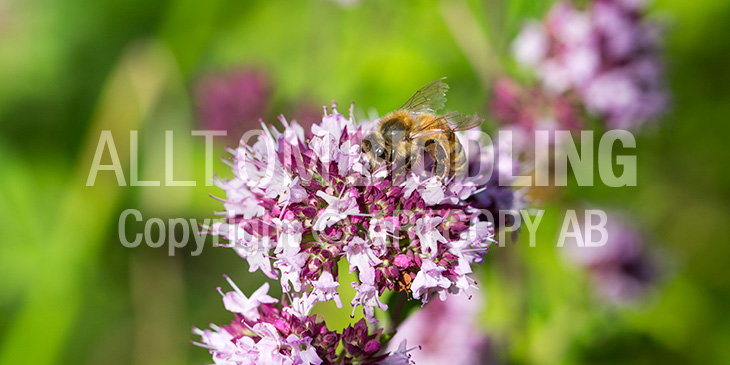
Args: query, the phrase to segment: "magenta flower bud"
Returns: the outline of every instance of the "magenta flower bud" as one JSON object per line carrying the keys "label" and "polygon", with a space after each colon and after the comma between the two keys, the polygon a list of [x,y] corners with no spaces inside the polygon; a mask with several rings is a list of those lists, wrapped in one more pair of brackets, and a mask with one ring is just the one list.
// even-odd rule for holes
{"label": "magenta flower bud", "polygon": [[367,342],[363,348],[363,352],[370,354],[377,352],[380,348],[380,342],[375,340],[371,340]]}
{"label": "magenta flower bud", "polygon": [[451,253],[447,252],[448,253],[444,253],[442,257],[442,260],[447,261],[453,261],[458,259],[458,257]]}
{"label": "magenta flower bud", "polygon": [[302,213],[306,218],[311,219],[315,217],[317,213],[316,209],[311,207],[307,207],[302,210]]}
{"label": "magenta flower bud", "polygon": [[377,281],[379,282],[383,280],[383,271],[382,269],[380,270],[375,270],[374,273],[375,281]]}
{"label": "magenta flower bud", "polygon": [[342,250],[336,245],[330,245],[326,247],[326,250],[330,252],[332,255],[333,256],[338,256],[341,252]]}
{"label": "magenta flower bud", "polygon": [[[354,225],[353,225],[349,227],[349,233],[353,235],[357,235],[358,231],[358,227]],[[363,220],[362,219],[362,217],[356,217],[358,218],[357,221]],[[353,223],[359,223],[354,220],[353,219]]]}
{"label": "magenta flower bud", "polygon": [[449,224],[449,229],[452,231],[457,233],[465,230],[469,227],[468,226],[465,222],[454,222]]}
{"label": "magenta flower bud", "polygon": [[282,318],[279,318],[273,322],[274,327],[285,336],[287,336],[291,331],[291,327],[290,323]]}
{"label": "magenta flower bud", "polygon": [[327,332],[327,333],[323,335],[321,340],[320,342],[322,345],[326,347],[335,346],[339,340],[339,336],[336,333],[332,332]]}
{"label": "magenta flower bud", "polygon": [[[324,271],[333,272],[336,266],[336,261],[332,260],[327,260],[326,262],[325,260],[323,267]],[[325,252],[327,251],[322,251]]]}
{"label": "magenta flower bud", "polygon": [[411,260],[408,256],[401,254],[400,254],[395,257],[394,262],[395,265],[401,268],[406,268],[410,266],[412,261]]}
{"label": "magenta flower bud", "polygon": [[387,271],[387,275],[389,279],[395,279],[399,276],[399,272],[396,266],[391,266],[386,269]]}
{"label": "magenta flower bud", "polygon": [[416,255],[414,257],[414,261],[417,267],[418,265],[419,269],[422,265],[422,262],[420,256]]}
{"label": "magenta flower bud", "polygon": [[314,273],[319,272],[319,271],[322,267],[322,262],[319,258],[315,257],[308,261],[307,267],[311,273]]}

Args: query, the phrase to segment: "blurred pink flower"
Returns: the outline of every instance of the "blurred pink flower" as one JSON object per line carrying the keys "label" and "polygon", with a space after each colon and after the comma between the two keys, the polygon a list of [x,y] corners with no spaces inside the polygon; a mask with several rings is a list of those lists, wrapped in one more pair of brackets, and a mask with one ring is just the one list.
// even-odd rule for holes
{"label": "blurred pink flower", "polygon": [[402,341],[407,341],[410,346],[421,346],[410,353],[412,360],[419,365],[440,365],[444,364],[457,365],[475,365],[489,363],[489,340],[477,325],[478,321],[479,311],[483,308],[481,299],[476,296],[461,296],[450,298],[445,301],[430,301],[424,308],[407,318],[399,327],[397,332],[390,342],[388,350],[394,352]]}
{"label": "blurred pink flower", "polygon": [[513,142],[517,151],[522,151],[534,144],[535,132],[539,130],[549,131],[564,130],[570,131],[579,129],[585,125],[583,118],[574,102],[567,95],[548,93],[541,86],[525,87],[508,78],[499,78],[495,84],[490,107],[498,122],[503,123],[503,129],[513,131]]}
{"label": "blurred pink flower", "polygon": [[513,43],[513,54],[518,62],[534,70],[543,87],[553,95],[574,94],[590,114],[605,119],[608,128],[635,129],[660,116],[669,107],[660,58],[660,29],[658,24],[647,20],[644,14],[643,1],[627,0],[597,0],[590,3],[585,11],[578,10],[569,2],[559,2],[553,6],[542,23],[534,22],[527,23]]}
{"label": "blurred pink flower", "polygon": [[[647,244],[647,234],[630,223],[628,219],[619,213],[607,212],[607,221],[605,227],[608,239],[604,246],[596,247],[579,247],[575,238],[569,236],[564,243],[563,253],[567,260],[585,269],[595,284],[594,288],[599,295],[616,304],[624,304],[639,299],[653,287],[660,275],[655,255]],[[600,242],[600,230],[588,230],[591,235],[584,238],[587,242]],[[585,223],[579,213],[580,222],[584,227]],[[588,232],[582,226],[582,232]]]}
{"label": "blurred pink flower", "polygon": [[252,69],[240,69],[222,73],[205,75],[199,79],[195,92],[197,108],[201,127],[210,130],[226,130],[228,140],[237,142],[245,132],[258,127],[258,120],[264,117],[270,100],[271,94],[269,81],[263,73]]}

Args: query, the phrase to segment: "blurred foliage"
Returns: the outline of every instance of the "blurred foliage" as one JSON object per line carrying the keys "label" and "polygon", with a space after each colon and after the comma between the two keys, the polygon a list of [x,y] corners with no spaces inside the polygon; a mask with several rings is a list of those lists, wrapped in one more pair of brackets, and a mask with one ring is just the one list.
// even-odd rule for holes
{"label": "blurred foliage", "polygon": [[[200,75],[240,67],[260,69],[272,79],[273,95],[263,119],[271,123],[278,113],[291,114],[302,104],[317,109],[333,100],[382,113],[399,106],[418,86],[445,75],[451,85],[448,108],[484,113],[490,78],[501,68],[514,72],[508,53],[509,42],[526,18],[540,16],[551,3],[544,1],[512,0],[426,1],[366,1],[346,8],[330,1],[158,1],[0,0],[0,233],[0,364],[195,364],[211,362],[207,351],[190,345],[189,327],[230,321],[214,289],[224,284],[221,274],[227,273],[248,293],[265,279],[260,273],[248,275],[246,263],[228,250],[211,248],[210,238],[201,256],[191,257],[192,243],[170,258],[165,247],[127,249],[120,244],[117,229],[120,212],[131,207],[141,210],[145,218],[211,218],[220,204],[207,196],[221,192],[204,184],[205,151],[202,137],[190,137],[189,130],[196,129],[194,87]],[[639,185],[632,188],[568,187],[565,199],[627,210],[654,235],[657,247],[666,254],[667,277],[655,293],[630,308],[613,308],[592,297],[587,280],[558,257],[553,246],[564,207],[558,202],[547,202],[535,249],[522,241],[492,251],[479,276],[489,306],[480,320],[496,344],[497,358],[506,363],[727,363],[730,359],[730,276],[725,273],[730,255],[729,204],[730,155],[727,151],[730,73],[725,72],[730,54],[730,40],[722,36],[730,18],[730,2],[719,0],[702,1],[657,0],[651,14],[667,22],[667,60],[674,107],[661,124],[638,139]],[[101,130],[111,130],[129,183],[129,130],[139,130],[139,164],[143,180],[164,179],[164,130],[175,131],[175,179],[198,181],[195,187],[119,187],[112,172],[101,171],[94,187],[84,186]],[[343,326],[349,319],[350,306],[338,310],[325,305],[317,309],[327,313],[330,326]],[[226,166],[216,160],[214,171],[227,176]],[[142,225],[129,224],[126,234],[141,232]],[[343,302],[349,302],[354,293],[342,287]],[[216,145],[214,156],[224,156],[223,145]]]}

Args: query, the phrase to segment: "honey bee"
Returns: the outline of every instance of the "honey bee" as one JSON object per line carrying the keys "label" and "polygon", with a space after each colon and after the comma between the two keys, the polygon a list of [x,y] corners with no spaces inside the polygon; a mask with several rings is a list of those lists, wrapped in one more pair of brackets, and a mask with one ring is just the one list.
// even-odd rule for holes
{"label": "honey bee", "polygon": [[374,166],[388,162],[392,163],[395,176],[403,175],[407,172],[423,166],[426,153],[433,161],[433,174],[443,179],[466,176],[467,168],[466,157],[462,146],[454,132],[474,128],[482,123],[483,119],[476,115],[465,116],[456,112],[441,115],[435,114],[444,107],[446,100],[445,94],[449,88],[443,78],[433,81],[420,89],[398,109],[381,118],[376,129],[362,140],[362,149],[369,157]]}

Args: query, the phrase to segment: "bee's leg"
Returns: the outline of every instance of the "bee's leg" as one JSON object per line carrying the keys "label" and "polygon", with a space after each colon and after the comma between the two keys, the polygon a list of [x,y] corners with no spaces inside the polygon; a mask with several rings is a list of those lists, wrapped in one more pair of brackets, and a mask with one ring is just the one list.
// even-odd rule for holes
{"label": "bee's leg", "polygon": [[405,178],[408,172],[412,170],[414,165],[418,164],[416,156],[411,153],[404,153],[394,160],[392,167],[392,172],[394,180],[398,180],[401,178]]}
{"label": "bee's leg", "polygon": [[451,165],[452,173],[456,179],[460,180],[466,177],[468,173],[468,167],[465,153],[460,143],[456,143],[452,151],[451,158]]}
{"label": "bee's leg", "polygon": [[435,139],[431,139],[426,141],[425,146],[425,150],[430,154],[434,161],[434,175],[439,176],[443,179],[445,179],[449,176],[451,163],[448,151],[447,152],[446,148],[443,143]]}
{"label": "bee's leg", "polygon": [[409,166],[405,164],[400,164],[398,165],[394,165],[393,169],[393,177],[395,181],[401,177],[404,177],[409,170]]}
{"label": "bee's leg", "polygon": [[410,155],[401,153],[403,152],[393,151],[393,157],[391,161],[391,171],[393,178],[397,180],[399,178],[405,176],[410,169],[411,163]]}
{"label": "bee's leg", "polygon": [[420,151],[413,150],[408,157],[409,162],[407,166],[407,171],[412,171],[417,175],[421,175],[423,171],[423,167],[424,161],[423,156],[418,152]]}

